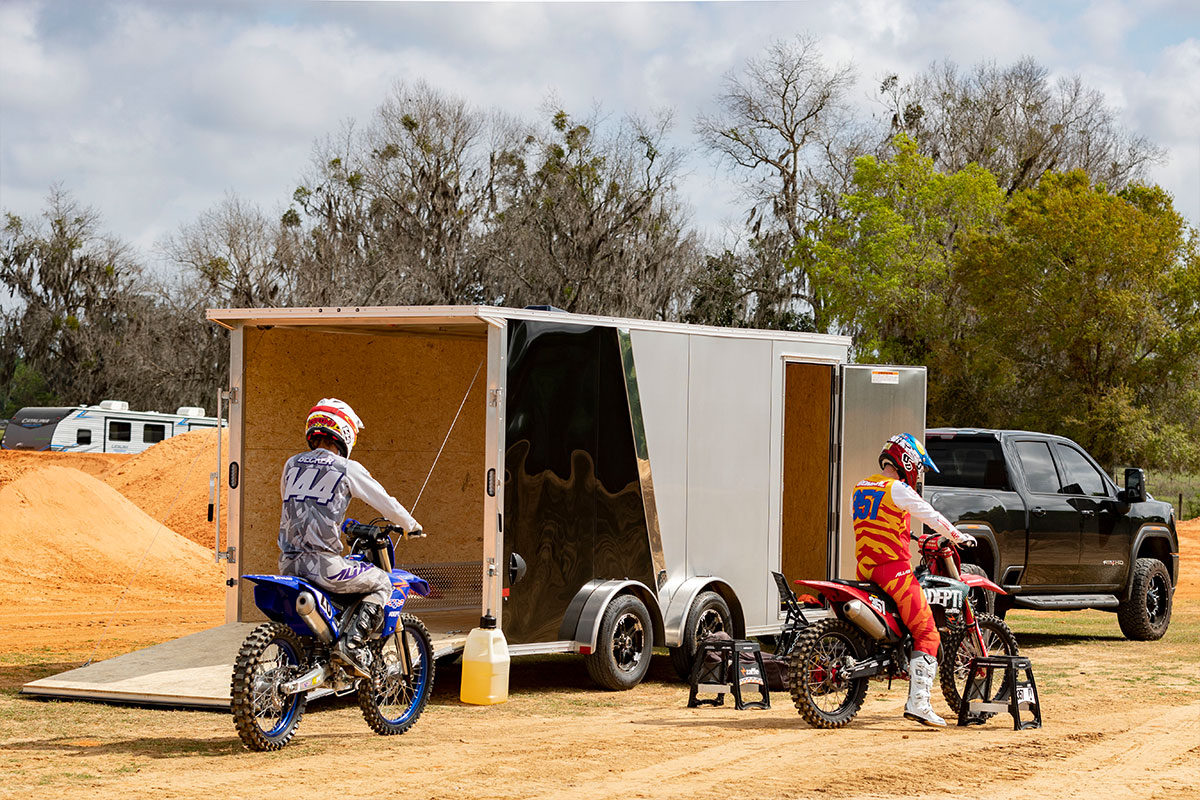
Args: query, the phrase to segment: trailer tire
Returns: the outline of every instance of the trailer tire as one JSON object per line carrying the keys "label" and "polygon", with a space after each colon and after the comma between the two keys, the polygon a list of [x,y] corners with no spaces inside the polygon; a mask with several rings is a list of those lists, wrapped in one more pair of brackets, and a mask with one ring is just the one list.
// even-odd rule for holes
{"label": "trailer tire", "polygon": [[729,606],[722,596],[712,591],[706,591],[699,594],[693,602],[686,619],[681,646],[669,648],[672,664],[681,681],[689,682],[696,653],[701,643],[712,634],[722,631],[730,634],[733,630],[733,618]]}
{"label": "trailer tire", "polygon": [[1159,639],[1164,635],[1169,625],[1172,608],[1172,589],[1170,575],[1165,565],[1159,560],[1152,558],[1138,558],[1134,564],[1131,581],[1132,585],[1129,599],[1120,603],[1117,612],[1119,625],[1122,632],[1128,639],[1138,641],[1151,641]]}
{"label": "trailer tire", "polygon": [[590,678],[603,688],[615,691],[628,690],[640,683],[649,668],[653,644],[653,627],[649,611],[641,600],[629,593],[618,596],[611,601],[603,616],[594,652],[584,658]]}
{"label": "trailer tire", "polygon": [[[968,595],[976,614],[995,614],[996,602],[996,597],[994,593],[981,588],[971,588]],[[990,579],[985,570],[975,564],[963,563],[961,567],[961,572],[976,575]]]}

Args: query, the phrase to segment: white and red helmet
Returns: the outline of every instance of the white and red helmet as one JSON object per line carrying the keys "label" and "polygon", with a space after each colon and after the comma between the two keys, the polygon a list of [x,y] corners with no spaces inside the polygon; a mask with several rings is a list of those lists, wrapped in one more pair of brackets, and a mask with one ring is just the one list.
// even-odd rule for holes
{"label": "white and red helmet", "polygon": [[319,401],[309,412],[306,425],[306,439],[311,449],[316,447],[315,438],[322,435],[332,438],[336,442],[343,457],[349,457],[357,439],[358,434],[365,426],[363,422],[348,404],[335,398],[326,398]]}
{"label": "white and red helmet", "polygon": [[890,464],[896,469],[900,476],[910,487],[919,492],[924,469],[932,469],[935,473],[939,471],[921,442],[908,432],[891,437],[886,443],[879,457],[880,468]]}

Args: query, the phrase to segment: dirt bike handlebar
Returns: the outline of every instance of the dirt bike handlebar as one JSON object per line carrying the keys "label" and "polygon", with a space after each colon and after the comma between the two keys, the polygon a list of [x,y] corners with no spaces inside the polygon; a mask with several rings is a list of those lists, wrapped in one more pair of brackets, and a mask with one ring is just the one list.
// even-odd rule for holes
{"label": "dirt bike handlebar", "polygon": [[390,533],[397,533],[403,538],[424,538],[426,534],[419,529],[410,533],[405,531],[402,527],[389,524],[365,524],[349,518],[342,523],[341,530],[349,539],[358,539],[372,541],[376,541],[384,537],[390,537]]}

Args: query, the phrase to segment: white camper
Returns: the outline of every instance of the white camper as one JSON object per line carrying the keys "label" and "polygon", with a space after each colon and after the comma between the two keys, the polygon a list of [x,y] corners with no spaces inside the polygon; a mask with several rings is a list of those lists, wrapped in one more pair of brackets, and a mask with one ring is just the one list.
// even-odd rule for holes
{"label": "white camper", "polygon": [[[334,395],[350,403],[367,423],[354,456],[411,509],[430,536],[398,545],[396,561],[430,581],[435,593],[410,602],[433,634],[439,656],[461,650],[466,634],[489,609],[497,619],[514,655],[557,652],[584,653],[592,676],[611,689],[632,686],[643,677],[652,645],[671,647],[676,667],[687,667],[699,632],[721,626],[737,637],[776,634],[784,617],[771,570],[796,578],[854,577],[854,553],[847,487],[874,470],[881,443],[899,431],[924,431],[925,369],[849,365],[847,337],[709,327],[495,307],[211,309],[207,317],[231,331],[227,621],[248,622],[261,619],[243,575],[276,571],[280,466],[303,445],[303,419],[316,400]],[[349,515],[369,519],[373,513],[355,503]]]}
{"label": "white camper", "polygon": [[23,408],[13,416],[0,441],[0,449],[45,450],[68,452],[138,453],[167,438],[193,430],[217,427],[217,418],[205,416],[205,409],[200,407],[179,407],[175,414],[129,410],[128,402],[107,400],[93,406],[42,408]]}

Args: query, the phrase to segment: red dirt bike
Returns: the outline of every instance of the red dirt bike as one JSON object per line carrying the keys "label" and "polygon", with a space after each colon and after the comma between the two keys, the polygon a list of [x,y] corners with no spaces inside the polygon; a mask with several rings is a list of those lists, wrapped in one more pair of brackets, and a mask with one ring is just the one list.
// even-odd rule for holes
{"label": "red dirt bike", "polygon": [[[796,584],[823,597],[823,605],[835,615],[800,629],[790,655],[790,691],[797,710],[810,725],[820,728],[840,728],[851,722],[862,706],[870,679],[906,678],[913,639],[904,627],[893,600],[875,583],[843,580],[821,581],[797,580]],[[945,700],[956,714],[959,708],[971,658],[984,655],[1017,655],[1018,644],[1005,622],[992,614],[977,613],[969,597],[975,590],[1007,594],[984,575],[964,569],[956,549],[938,533],[918,537],[922,562],[914,571],[930,605],[942,640],[939,655],[940,683]],[[1005,697],[1007,687],[1002,682],[989,700]]]}

